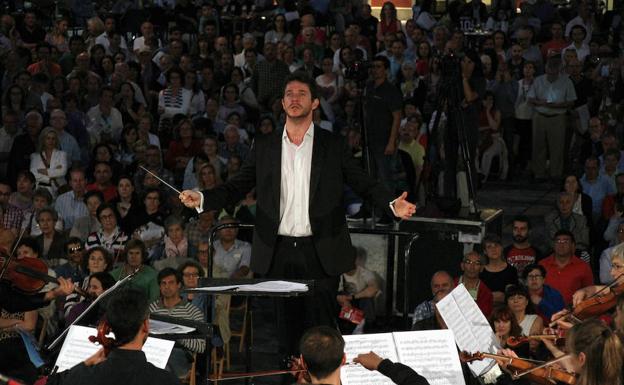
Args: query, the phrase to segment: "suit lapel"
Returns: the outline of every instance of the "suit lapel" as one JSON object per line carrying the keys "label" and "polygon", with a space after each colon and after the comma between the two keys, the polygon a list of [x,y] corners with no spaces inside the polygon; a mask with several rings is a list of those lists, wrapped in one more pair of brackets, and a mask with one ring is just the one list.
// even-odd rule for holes
{"label": "suit lapel", "polygon": [[322,167],[325,159],[326,147],[325,134],[323,130],[314,125],[313,127],[314,131],[312,158],[311,165],[309,203],[311,207],[316,190],[320,179]]}
{"label": "suit lapel", "polygon": [[271,141],[270,147],[268,151],[271,157],[271,161],[270,164],[272,169],[271,172],[272,178],[273,202],[277,212],[278,218],[280,214],[281,179],[281,168],[282,146],[282,141],[283,129],[276,132]]}

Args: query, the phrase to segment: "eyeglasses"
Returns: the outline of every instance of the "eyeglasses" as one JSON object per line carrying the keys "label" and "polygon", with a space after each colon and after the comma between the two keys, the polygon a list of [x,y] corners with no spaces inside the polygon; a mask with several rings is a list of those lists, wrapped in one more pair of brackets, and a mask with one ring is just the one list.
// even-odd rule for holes
{"label": "eyeglasses", "polygon": [[572,241],[569,239],[559,239],[555,240],[555,243],[560,244],[564,244],[569,243]]}
{"label": "eyeglasses", "polygon": [[614,264],[612,264],[611,269],[619,270],[624,269],[624,265]]}
{"label": "eyeglasses", "polygon": [[208,249],[204,250],[200,250],[202,249],[198,250],[198,253],[209,253],[209,250]]}
{"label": "eyeglasses", "polygon": [[474,265],[478,266],[483,264],[479,261],[464,260],[463,263],[467,265]]}
{"label": "eyeglasses", "polygon": [[67,249],[67,252],[71,254],[72,253],[74,253],[82,251],[84,249],[80,246],[76,246],[78,247],[71,247]]}
{"label": "eyeglasses", "polygon": [[198,278],[199,276],[199,274],[197,273],[183,273],[183,277],[192,278]]}

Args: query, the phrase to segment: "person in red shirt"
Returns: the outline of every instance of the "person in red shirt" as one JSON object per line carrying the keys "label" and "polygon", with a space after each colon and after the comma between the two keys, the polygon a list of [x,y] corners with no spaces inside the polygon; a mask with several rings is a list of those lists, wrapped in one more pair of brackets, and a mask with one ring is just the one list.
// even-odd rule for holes
{"label": "person in red shirt", "polygon": [[110,202],[117,197],[117,190],[115,185],[112,181],[112,170],[111,165],[107,162],[99,162],[95,164],[94,171],[94,176],[95,182],[87,185],[86,187],[87,191],[100,191],[103,195],[106,202]]}
{"label": "person in red shirt", "polygon": [[566,305],[572,304],[572,298],[575,292],[580,289],[588,286],[593,285],[593,275],[590,266],[574,255],[576,246],[574,237],[572,233],[566,230],[560,230],[555,233],[554,238],[553,254],[538,263],[543,266],[547,272],[545,283],[560,292]]}
{"label": "person in red shirt", "polygon": [[51,78],[61,75],[62,71],[60,65],[52,61],[50,56],[51,52],[51,46],[47,43],[39,43],[37,46],[37,58],[40,60],[36,62],[27,67],[27,71],[33,75],[37,73],[44,73]]}
{"label": "person in red shirt", "polygon": [[541,47],[541,53],[545,62],[549,57],[555,55],[560,55],[563,49],[569,45],[569,43],[564,37],[563,32],[563,23],[556,21],[551,25],[551,40],[544,43]]}
{"label": "person in red shirt", "polygon": [[493,296],[491,290],[480,280],[479,275],[484,267],[484,262],[480,254],[475,251],[472,251],[466,254],[461,263],[462,275],[454,280],[455,287],[459,284],[463,284],[475,301],[486,318],[490,316],[493,306]]}
{"label": "person in red shirt", "polygon": [[190,159],[199,154],[202,150],[203,141],[195,139],[193,136],[193,126],[192,122],[189,118],[184,117],[176,125],[177,134],[178,138],[170,142],[168,150],[165,157],[165,164],[168,169],[174,172],[175,181],[181,181],[185,170]]}
{"label": "person in red shirt", "polygon": [[504,249],[504,255],[507,262],[508,263],[517,269],[519,278],[523,275],[525,267],[531,264],[539,262],[543,257],[542,252],[532,245],[529,240],[530,232],[530,223],[529,218],[523,215],[518,215],[513,220],[512,231],[513,243]]}

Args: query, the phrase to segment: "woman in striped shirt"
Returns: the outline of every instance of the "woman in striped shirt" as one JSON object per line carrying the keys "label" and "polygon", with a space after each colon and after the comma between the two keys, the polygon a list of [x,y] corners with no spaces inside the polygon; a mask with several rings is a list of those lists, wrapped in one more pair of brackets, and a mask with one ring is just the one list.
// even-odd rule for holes
{"label": "woman in striped shirt", "polygon": [[125,245],[128,240],[128,236],[122,231],[118,225],[119,221],[119,215],[114,205],[106,204],[106,203],[99,206],[96,214],[98,219],[102,226],[101,230],[90,234],[87,239],[86,245],[88,250],[97,246],[101,246],[113,255],[113,262],[115,263],[119,261],[119,255],[123,252]]}

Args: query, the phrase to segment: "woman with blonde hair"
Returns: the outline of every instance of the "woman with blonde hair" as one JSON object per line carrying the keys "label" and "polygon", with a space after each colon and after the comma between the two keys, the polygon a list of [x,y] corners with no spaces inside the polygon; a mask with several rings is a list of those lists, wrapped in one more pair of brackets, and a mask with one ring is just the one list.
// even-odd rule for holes
{"label": "woman with blonde hair", "polygon": [[60,142],[56,130],[51,127],[47,127],[40,133],[38,143],[37,152],[31,154],[30,159],[30,170],[36,178],[36,188],[45,188],[51,193],[53,197],[56,197],[58,188],[66,184],[65,176],[68,170],[68,166],[67,153],[60,149]]}
{"label": "woman with blonde hair", "polygon": [[200,166],[197,171],[197,184],[200,191],[213,189],[222,183],[221,179],[215,168],[213,164],[208,162],[203,162]]}

